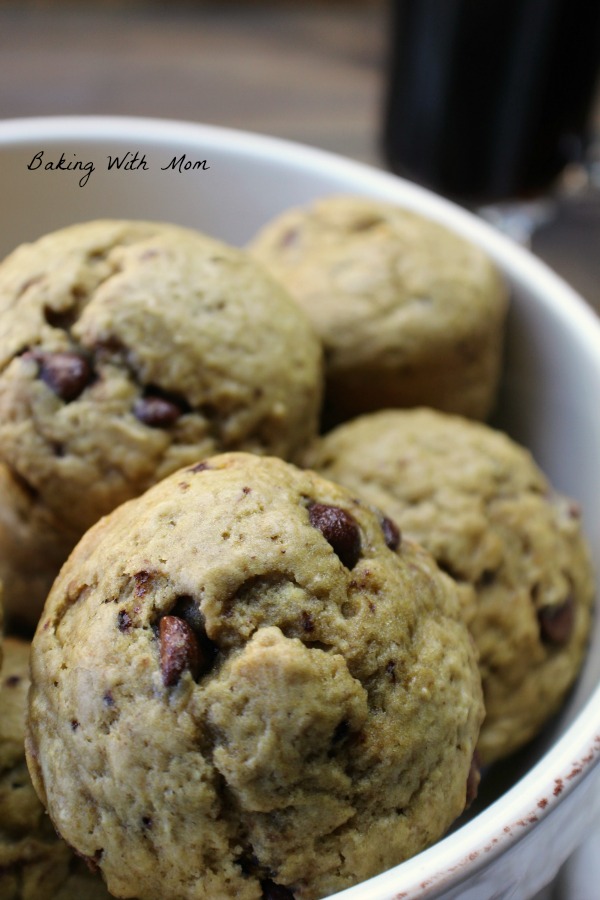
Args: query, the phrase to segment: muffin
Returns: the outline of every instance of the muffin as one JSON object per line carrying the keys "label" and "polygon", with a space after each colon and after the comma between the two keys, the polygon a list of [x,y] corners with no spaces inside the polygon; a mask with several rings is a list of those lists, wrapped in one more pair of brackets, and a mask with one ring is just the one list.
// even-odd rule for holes
{"label": "muffin", "polygon": [[3,588],[2,581],[0,581],[0,671],[2,667],[3,657],[3,627],[4,623],[3,602]]}
{"label": "muffin", "polygon": [[96,900],[107,900],[110,896],[99,876],[93,876],[85,865],[56,834],[32,786],[25,763],[24,742],[26,703],[28,685],[29,643],[9,636],[5,645],[5,662],[0,677],[0,897],[4,900]]}
{"label": "muffin", "polygon": [[280,280],[308,314],[324,344],[326,368],[325,427],[380,408],[425,405],[483,420],[491,413],[496,397],[502,358],[507,292],[498,271],[482,250],[446,228],[415,213],[381,201],[344,195],[326,197],[307,207],[288,210],[265,225],[248,246],[252,254]]}
{"label": "muffin", "polygon": [[405,859],[437,839],[464,809],[483,708],[474,647],[460,613],[455,584],[422,548],[401,539],[393,523],[334,484],[276,458],[236,453],[218,455],[179,471],[101,520],[86,533],[55,580],[33,642],[27,754],[34,784],[57,829],[71,846],[101,869],[112,894],[145,898],[319,898],[362,880]]}
{"label": "muffin", "polygon": [[502,433],[486,425],[429,409],[383,411],[362,417],[333,431],[320,442],[309,461],[324,475],[339,482],[395,519],[404,533],[430,550],[440,567],[455,578],[463,594],[463,611],[478,648],[486,712],[478,748],[484,763],[507,755],[531,739],[561,704],[578,673],[586,650],[595,582],[576,503],[554,491],[529,452]]}
{"label": "muffin", "polygon": [[[7,605],[12,631],[30,636],[37,621],[37,617],[53,580],[68,553],[78,540],[79,534],[77,529],[68,527],[54,516],[21,479],[5,465],[0,462],[0,572],[6,584]],[[13,602],[8,602],[9,596]]]}
{"label": "muffin", "polygon": [[[0,266],[0,461],[13,485],[0,500],[4,530],[28,504],[34,521],[25,538],[42,573],[48,560],[45,546],[35,550],[39,525],[41,545],[48,540],[62,562],[78,538],[97,519],[169,473],[201,456],[224,450],[242,450],[294,459],[315,433],[320,408],[322,372],[321,347],[305,314],[248,254],[192,230],[161,223],[108,220],[77,224],[17,248]],[[35,621],[53,578],[30,581],[31,567],[15,571],[10,552],[0,551],[0,573],[7,585],[8,609]],[[51,559],[52,578],[58,570]]]}

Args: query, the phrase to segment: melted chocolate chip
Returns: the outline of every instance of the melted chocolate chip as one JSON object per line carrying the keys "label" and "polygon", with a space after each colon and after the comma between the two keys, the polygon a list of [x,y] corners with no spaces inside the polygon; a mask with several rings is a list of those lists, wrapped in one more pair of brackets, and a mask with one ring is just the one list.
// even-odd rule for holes
{"label": "melted chocolate chip", "polygon": [[126,610],[120,610],[117,615],[117,626],[120,631],[124,633],[128,633],[132,627],[132,622],[130,616]]}
{"label": "melted chocolate chip", "polygon": [[39,374],[43,382],[59,397],[66,402],[76,399],[90,382],[92,377],[92,370],[90,364],[86,358],[80,354],[73,352],[58,352],[54,353],[44,353],[39,356],[40,367]]}
{"label": "melted chocolate chip", "polygon": [[173,425],[182,414],[183,410],[176,402],[168,398],[156,395],[148,395],[137,400],[134,406],[133,411],[138,420],[149,427],[156,428],[167,428]]}
{"label": "melted chocolate chip", "polygon": [[163,682],[166,687],[176,685],[184,672],[187,668],[195,679],[200,674],[200,658],[198,642],[195,633],[189,624],[177,616],[167,615],[161,618],[159,627],[160,647],[160,662]]}
{"label": "melted chocolate chip", "polygon": [[567,643],[572,633],[575,615],[575,605],[573,597],[569,596],[565,602],[558,606],[547,606],[538,610],[538,617],[541,639],[546,643],[557,645],[563,645]]}
{"label": "melted chocolate chip", "polygon": [[289,889],[281,885],[279,885],[269,879],[260,882],[261,883],[263,900],[294,900],[294,895]]}
{"label": "melted chocolate chip", "polygon": [[321,532],[345,567],[351,569],[357,564],[360,555],[361,547],[360,532],[357,523],[351,515],[341,508],[314,502],[309,508],[309,516],[311,525]]}
{"label": "melted chocolate chip", "polygon": [[395,552],[399,548],[401,541],[401,531],[393,520],[387,517],[383,517],[381,520],[381,526],[385,542],[389,549]]}
{"label": "melted chocolate chip", "polygon": [[134,573],[134,579],[135,585],[134,592],[136,597],[145,597],[148,592],[152,587],[155,573],[144,570]]}

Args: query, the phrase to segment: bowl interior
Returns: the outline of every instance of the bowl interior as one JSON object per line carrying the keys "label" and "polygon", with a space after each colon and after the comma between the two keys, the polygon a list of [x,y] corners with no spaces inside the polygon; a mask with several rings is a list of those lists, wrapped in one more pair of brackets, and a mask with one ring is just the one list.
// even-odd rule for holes
{"label": "bowl interior", "polygon": [[[600,571],[600,465],[600,421],[597,398],[600,394],[600,324],[581,299],[541,264],[465,212],[428,193],[382,172],[312,149],[224,129],[148,120],[78,118],[64,119],[16,120],[0,123],[0,192],[3,200],[0,224],[0,256],[48,231],[80,221],[103,217],[142,218],[169,221],[198,228],[233,244],[243,245],[268,218],[285,208],[331,192],[361,192],[409,206],[442,221],[485,247],[503,269],[512,291],[505,371],[495,423],[530,448],[556,488],[578,500],[596,566]],[[596,621],[590,651],[582,675],[564,709],[531,746],[491,773],[471,815],[477,815],[483,807],[495,806],[499,829],[508,813],[503,791],[539,762],[570,725],[576,730],[590,713],[588,702],[600,680],[600,624]]]}

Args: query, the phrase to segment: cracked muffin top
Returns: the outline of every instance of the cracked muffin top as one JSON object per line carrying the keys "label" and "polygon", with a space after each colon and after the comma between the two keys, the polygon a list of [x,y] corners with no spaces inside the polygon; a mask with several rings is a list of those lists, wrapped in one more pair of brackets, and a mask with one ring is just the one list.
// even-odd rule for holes
{"label": "cracked muffin top", "polygon": [[595,584],[577,504],[556,492],[529,453],[506,435],[486,425],[427,409],[383,411],[359,418],[332,431],[315,448],[309,461],[326,477],[338,481],[394,518],[405,533],[431,551],[439,566],[455,578],[464,597],[471,598],[463,607],[479,652],[486,712],[478,749],[484,763],[507,755],[533,737],[560,705],[581,667],[587,643]]}
{"label": "cracked muffin top", "polygon": [[476,780],[472,760],[483,711],[474,647],[460,615],[456,586],[423,549],[401,537],[394,523],[335,484],[278,459],[236,452],[214,456],[175,473],[100,521],[82,538],[54,584],[33,642],[27,754],[35,786],[63,838],[102,871],[109,889],[118,896],[187,900],[286,898],[313,900],[360,881],[409,857],[440,837],[462,810]]}
{"label": "cracked muffin top", "polygon": [[82,223],[52,233],[17,249],[0,266],[0,459],[57,519],[81,533],[102,515],[171,472],[203,455],[225,450],[242,450],[293,458],[316,431],[321,389],[321,348],[305,316],[274,280],[243,252],[192,230],[163,223],[107,220]]}
{"label": "cracked muffin top", "polygon": [[321,198],[306,206],[287,210],[268,222],[249,243],[249,251],[276,276],[308,314],[325,348],[327,425],[381,408],[427,405],[482,419],[488,416],[495,402],[500,372],[508,291],[493,262],[482,249],[434,221],[396,205],[361,196],[334,195]]}

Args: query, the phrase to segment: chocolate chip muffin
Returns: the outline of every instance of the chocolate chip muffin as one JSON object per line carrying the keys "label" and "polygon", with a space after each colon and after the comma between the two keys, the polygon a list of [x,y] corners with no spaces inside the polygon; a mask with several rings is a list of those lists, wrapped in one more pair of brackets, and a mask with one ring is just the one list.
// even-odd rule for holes
{"label": "chocolate chip muffin", "polygon": [[27,754],[33,781],[58,831],[81,854],[94,861],[116,896],[145,898],[319,898],[360,881],[408,857],[438,838],[465,807],[466,787],[482,715],[481,687],[472,641],[460,616],[455,584],[422,548],[401,539],[396,526],[342,488],[276,458],[234,452],[216,456],[182,469],[104,518],[86,533],[54,582],[33,642]]}
{"label": "chocolate chip muffin", "polygon": [[[48,520],[59,537],[47,538],[62,560],[85,529],[118,504],[144,491],[149,485],[200,456],[224,450],[242,450],[294,458],[315,433],[320,406],[322,371],[321,347],[304,313],[249,255],[192,230],[161,223],[118,221],[94,221],[65,228],[15,250],[0,266],[0,462],[9,470],[3,477],[15,483],[0,499],[5,530],[27,504],[34,512],[35,523],[23,539],[42,572],[48,560],[45,546],[36,551],[38,525]],[[13,574],[14,561],[10,553],[0,551],[0,572],[11,585],[7,607],[35,620],[52,579],[29,581],[32,565]]]}
{"label": "chocolate chip muffin", "polygon": [[334,430],[324,438],[309,461],[324,475],[342,483],[395,519],[405,534],[422,543],[473,600],[462,606],[479,651],[486,712],[478,748],[485,763],[511,753],[534,736],[559,707],[579,671],[586,647],[594,589],[594,580],[577,504],[555,492],[528,452],[505,435],[481,423],[427,409],[386,411],[361,417]]}
{"label": "chocolate chip muffin", "polygon": [[31,634],[41,606],[60,567],[80,536],[78,530],[69,527],[48,509],[33,490],[5,465],[0,462],[0,573],[4,579],[6,598],[12,598],[12,603],[7,602],[12,630],[24,634]]}
{"label": "chocolate chip muffin", "polygon": [[307,207],[286,211],[262,228],[248,248],[289,290],[310,317],[324,344],[326,365],[326,426],[363,413],[389,407],[430,406],[484,420],[489,415],[495,401],[500,372],[508,294],[497,270],[482,250],[436,223],[414,213],[383,202],[356,196],[332,196],[320,200]]}
{"label": "chocolate chip muffin", "polygon": [[9,636],[6,640],[5,664],[0,675],[0,897],[5,900],[107,900],[110,896],[99,876],[94,876],[57,835],[34,790],[26,766],[24,748],[24,736],[27,692],[29,684],[29,643]]}

